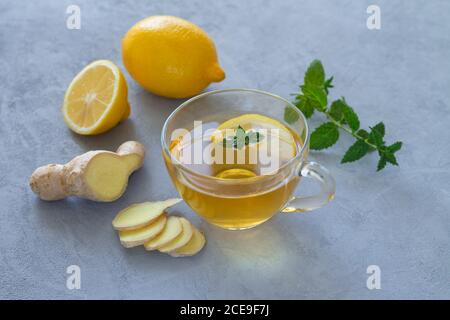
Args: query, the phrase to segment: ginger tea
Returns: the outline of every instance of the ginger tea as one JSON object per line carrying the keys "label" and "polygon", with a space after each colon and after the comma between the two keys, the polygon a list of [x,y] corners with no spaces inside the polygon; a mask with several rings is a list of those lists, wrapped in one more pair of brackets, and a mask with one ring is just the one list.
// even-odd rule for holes
{"label": "ginger tea", "polygon": [[[292,130],[276,120],[257,114],[246,114],[228,120],[220,124],[212,122],[201,124],[201,130],[197,127],[189,131],[184,131],[172,136],[169,155],[164,154],[166,165],[173,181],[186,203],[196,212],[212,224],[229,229],[243,229],[255,226],[269,219],[285,205],[299,181],[299,176],[291,172],[297,166],[283,166],[300,152],[302,145],[300,137]],[[189,170],[175,170],[174,165],[181,165]]]}

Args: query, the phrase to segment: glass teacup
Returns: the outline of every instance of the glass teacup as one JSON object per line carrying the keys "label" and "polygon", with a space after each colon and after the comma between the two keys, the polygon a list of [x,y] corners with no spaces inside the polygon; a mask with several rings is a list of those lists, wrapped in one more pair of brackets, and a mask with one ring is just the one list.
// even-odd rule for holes
{"label": "glass teacup", "polygon": [[[288,101],[276,95],[254,89],[228,89],[208,92],[194,97],[180,105],[167,119],[162,130],[162,152],[170,176],[182,198],[193,210],[211,224],[227,229],[239,230],[254,227],[266,221],[279,212],[306,212],[322,207],[334,197],[335,183],[328,170],[316,163],[307,161],[309,150],[309,129],[304,115]],[[298,146],[293,156],[279,163],[275,170],[268,170],[264,173],[253,173],[251,164],[245,163],[237,169],[231,169],[223,164],[206,167],[200,163],[188,166],[174,151],[174,145],[180,144],[180,132],[194,132],[194,137],[200,122],[214,127],[228,120],[245,115],[249,118],[256,114],[271,120],[274,123],[279,123],[289,130]],[[294,198],[293,194],[302,176],[317,180],[321,187],[321,191],[318,195]],[[233,152],[239,152],[240,147],[251,149],[253,139],[254,145],[262,149],[260,140],[276,137],[281,137],[279,133],[272,135],[265,133],[260,135],[249,130],[241,146],[236,147],[236,136],[231,140]],[[225,146],[228,138],[220,136],[218,146],[227,150]],[[286,137],[275,143],[270,142],[272,146],[286,145]],[[208,172],[205,168],[222,168],[219,174]],[[212,140],[211,135],[201,134],[202,142]],[[226,167],[227,179],[222,173]],[[239,173],[230,179],[229,174]]]}

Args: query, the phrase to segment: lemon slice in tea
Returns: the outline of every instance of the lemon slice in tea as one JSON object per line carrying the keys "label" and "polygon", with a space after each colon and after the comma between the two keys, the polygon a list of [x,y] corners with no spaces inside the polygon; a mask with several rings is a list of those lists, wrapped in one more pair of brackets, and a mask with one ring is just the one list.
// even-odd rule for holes
{"label": "lemon slice in tea", "polygon": [[[245,114],[240,116],[232,118],[224,122],[218,126],[217,130],[224,135],[227,133],[227,129],[237,129],[240,125],[245,131],[254,130],[259,130],[263,129],[267,130],[276,129],[271,131],[271,134],[279,134],[279,137],[287,142],[295,144],[295,142],[291,132],[287,127],[278,121],[272,118],[259,114]],[[215,135],[213,135],[213,139],[215,139]]]}
{"label": "lemon slice in tea", "polygon": [[[222,143],[224,138],[228,138],[233,135],[234,135],[238,127],[242,128],[247,132],[252,131],[261,132],[267,136],[257,143],[258,148],[267,148],[268,135],[271,138],[279,138],[279,142],[280,158],[287,160],[295,156],[297,152],[297,144],[292,132],[284,125],[280,122],[272,118],[258,114],[245,114],[240,116],[232,118],[219,125],[211,137],[211,138],[214,143]],[[257,144],[249,144],[250,147]]]}

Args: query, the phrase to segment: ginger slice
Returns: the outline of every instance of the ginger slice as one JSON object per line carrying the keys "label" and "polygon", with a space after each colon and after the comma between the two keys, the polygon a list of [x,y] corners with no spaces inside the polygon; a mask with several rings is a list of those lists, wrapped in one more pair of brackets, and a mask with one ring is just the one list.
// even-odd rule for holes
{"label": "ginger slice", "polygon": [[203,248],[206,242],[204,235],[197,229],[195,228],[193,235],[190,241],[184,246],[168,253],[172,256],[175,257],[182,257],[195,255],[197,253]]}
{"label": "ginger slice", "polygon": [[194,228],[188,220],[182,217],[179,217],[182,227],[182,231],[176,238],[169,242],[157,248],[160,252],[168,252],[173,251],[187,244],[192,237]]}
{"label": "ginger slice", "polygon": [[132,205],[120,211],[112,222],[113,226],[116,230],[131,230],[140,228],[149,224],[164,213],[164,210],[180,202],[182,200],[177,198],[173,198],[162,201],[150,202],[146,202]]}
{"label": "ginger slice", "polygon": [[166,224],[163,230],[159,235],[152,239],[151,239],[144,244],[146,250],[154,250],[168,243],[174,239],[179,235],[180,235],[183,229],[182,228],[181,220],[176,216],[170,216],[167,220]]}
{"label": "ginger slice", "polygon": [[132,230],[125,230],[119,231],[119,236],[121,244],[125,247],[129,248],[137,246],[142,245],[149,240],[157,236],[164,228],[166,224],[167,218],[165,214],[163,214],[157,218],[150,224],[141,228]]}

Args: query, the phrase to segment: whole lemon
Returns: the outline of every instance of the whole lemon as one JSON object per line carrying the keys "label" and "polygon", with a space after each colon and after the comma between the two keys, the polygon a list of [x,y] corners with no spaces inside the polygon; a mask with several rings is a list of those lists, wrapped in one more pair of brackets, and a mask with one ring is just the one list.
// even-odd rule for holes
{"label": "whole lemon", "polygon": [[172,98],[181,98],[190,97],[197,94],[205,88],[212,82],[222,81],[225,77],[225,73],[218,63],[217,53],[214,43],[207,33],[193,23],[177,17],[169,16],[151,16],[140,21],[128,30],[122,41],[122,56],[125,67],[133,78],[143,87],[153,93],[162,96]]}

